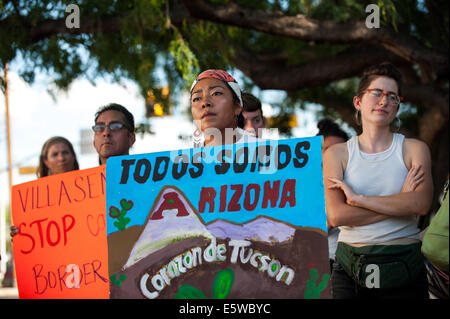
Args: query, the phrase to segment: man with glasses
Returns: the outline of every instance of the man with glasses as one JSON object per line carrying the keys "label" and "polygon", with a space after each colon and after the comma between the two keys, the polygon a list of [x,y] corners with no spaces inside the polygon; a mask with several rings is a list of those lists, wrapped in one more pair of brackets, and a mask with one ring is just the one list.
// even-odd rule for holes
{"label": "man with glasses", "polygon": [[112,156],[127,155],[129,154],[129,150],[134,143],[136,138],[135,135],[134,117],[126,108],[118,104],[112,103],[100,108],[95,115],[95,124],[92,128],[94,132],[94,146],[99,156],[99,161],[100,165],[105,164],[108,158]]}

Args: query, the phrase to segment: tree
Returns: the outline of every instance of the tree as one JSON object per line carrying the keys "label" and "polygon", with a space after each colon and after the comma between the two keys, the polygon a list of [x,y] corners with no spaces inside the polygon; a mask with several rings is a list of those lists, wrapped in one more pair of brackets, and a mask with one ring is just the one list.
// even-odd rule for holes
{"label": "tree", "polygon": [[[80,1],[80,28],[67,28],[66,21],[68,14],[65,10],[72,1],[0,1],[2,11],[0,18],[0,60],[2,64],[20,55],[27,62],[20,74],[31,83],[36,69],[46,70],[52,73],[58,86],[65,89],[77,77],[83,75],[89,78],[110,73],[118,81],[124,77],[134,80],[141,88],[143,95],[159,82],[153,71],[160,64],[166,72],[172,94],[189,85],[198,71],[208,68],[240,69],[246,76],[245,88],[275,89],[287,91],[287,99],[280,103],[281,114],[290,113],[296,107],[304,107],[309,103],[317,103],[323,106],[322,114],[330,114],[360,131],[353,118],[352,97],[356,89],[356,77],[368,66],[385,61],[392,61],[401,71],[405,79],[404,102],[401,108],[402,132],[408,136],[417,137],[425,141],[431,148],[436,195],[434,204],[448,173],[448,59],[449,39],[448,2],[443,0],[376,0],[380,15],[380,28],[369,28],[366,23],[376,12],[366,12],[367,5],[375,1],[342,0],[302,1],[276,0],[257,1],[243,0],[142,0],[100,1],[88,0]],[[85,48],[89,54],[87,59],[79,48]]]}

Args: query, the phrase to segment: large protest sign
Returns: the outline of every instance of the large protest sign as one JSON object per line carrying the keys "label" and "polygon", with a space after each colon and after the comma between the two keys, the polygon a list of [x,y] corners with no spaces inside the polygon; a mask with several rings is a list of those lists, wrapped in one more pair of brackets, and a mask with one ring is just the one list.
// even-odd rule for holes
{"label": "large protest sign", "polygon": [[330,298],[328,246],[323,184],[321,148],[321,137],[257,142],[115,157],[108,160],[106,171],[107,177],[107,225],[111,298]]}
{"label": "large protest sign", "polygon": [[109,298],[108,265],[106,232],[105,199],[105,165],[94,168],[64,173],[13,186],[12,191],[12,210],[13,224],[19,227],[20,233],[14,236],[13,243],[17,282],[20,298]]}

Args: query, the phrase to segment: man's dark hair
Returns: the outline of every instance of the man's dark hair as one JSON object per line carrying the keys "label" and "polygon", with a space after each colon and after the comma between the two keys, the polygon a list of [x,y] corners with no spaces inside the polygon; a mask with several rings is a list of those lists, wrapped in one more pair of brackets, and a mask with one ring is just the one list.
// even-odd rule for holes
{"label": "man's dark hair", "polygon": [[318,134],[316,135],[321,135],[325,137],[332,136],[340,137],[344,139],[346,142],[348,139],[348,135],[332,120],[328,118],[324,118],[318,122],[317,126],[319,130]]}
{"label": "man's dark hair", "polygon": [[97,122],[98,117],[103,113],[107,111],[111,111],[111,110],[120,112],[124,115],[126,123],[124,123],[126,126],[129,132],[133,133],[135,130],[134,116],[123,106],[119,104],[113,103],[111,103],[106,105],[99,108],[95,115],[95,122]]}
{"label": "man's dark hair", "polygon": [[243,107],[243,111],[246,112],[253,112],[259,110],[261,111],[261,115],[263,115],[262,110],[262,106],[260,100],[253,95],[249,93],[245,92],[242,92]]}

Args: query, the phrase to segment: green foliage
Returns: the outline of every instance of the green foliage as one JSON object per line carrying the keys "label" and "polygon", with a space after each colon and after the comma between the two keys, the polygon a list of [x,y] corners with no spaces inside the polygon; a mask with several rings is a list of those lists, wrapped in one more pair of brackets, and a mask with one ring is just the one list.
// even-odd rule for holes
{"label": "green foliage", "polygon": [[386,0],[384,1],[380,0],[376,3],[380,9],[381,15],[385,23],[393,26],[394,30],[398,32],[397,23],[398,17],[398,13],[396,9],[396,7],[393,1],[391,0]]}
{"label": "green foliage", "polygon": [[181,74],[184,81],[187,87],[192,84],[199,72],[199,66],[198,61],[195,55],[190,48],[183,39],[181,35],[176,31],[176,37],[170,42],[169,47],[169,51],[173,58],[175,62],[177,68]]}
{"label": "green foliage", "polygon": [[[211,68],[221,68],[225,69],[229,67],[229,63],[226,57],[230,48],[226,46],[227,37],[224,33],[229,29],[222,26],[206,21],[199,21],[197,24],[183,23],[182,27],[180,30],[195,55],[197,59],[197,67],[199,71]],[[205,48],[213,44],[221,47],[219,50],[206,50]],[[225,39],[223,44],[216,39]],[[231,33],[234,28],[229,28]]]}
{"label": "green foliage", "polygon": [[[48,0],[12,1],[0,0],[0,66],[19,57],[24,62],[18,73],[28,82],[32,83],[37,72],[46,72],[53,80],[56,87],[66,90],[77,77],[85,77],[92,81],[98,76],[108,77],[111,81],[120,83],[125,79],[136,81],[144,97],[147,91],[162,85],[156,69],[160,68],[164,71],[172,95],[176,95],[191,84],[197,74],[206,68],[220,68],[234,71],[235,66],[233,62],[239,50],[244,49],[256,57],[264,56],[266,63],[276,68],[287,68],[314,60],[330,58],[347,49],[351,46],[308,42],[268,34],[253,30],[220,24],[200,19],[171,21],[171,17],[180,14],[172,11],[175,2],[163,0],[89,0],[78,2],[81,17],[80,22],[82,26],[89,21],[95,25],[107,17],[119,17],[118,32],[91,32],[80,34],[67,32],[44,36],[37,41],[31,41],[32,31],[48,20],[64,21],[66,15],[65,6],[75,2],[68,0]],[[445,0],[426,1],[414,0],[379,0],[375,1],[343,0],[270,0],[263,1],[235,0],[238,5],[255,10],[274,12],[291,16],[302,14],[317,20],[337,22],[362,21],[366,18],[365,8],[370,2],[379,5],[382,25],[413,36],[429,48],[448,49],[449,45],[448,16],[449,2]],[[354,79],[344,80],[349,86],[336,83],[289,92],[286,99],[278,102],[280,118],[278,124],[280,129],[290,132],[285,120],[297,107],[304,108],[307,103],[335,96],[350,103],[354,92]],[[415,112],[404,111],[402,122],[410,129],[417,128],[418,115],[425,110],[423,105],[406,105]],[[248,90],[256,86],[250,78],[245,78],[243,87]],[[214,4],[227,4],[232,0],[208,0]]]}

